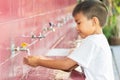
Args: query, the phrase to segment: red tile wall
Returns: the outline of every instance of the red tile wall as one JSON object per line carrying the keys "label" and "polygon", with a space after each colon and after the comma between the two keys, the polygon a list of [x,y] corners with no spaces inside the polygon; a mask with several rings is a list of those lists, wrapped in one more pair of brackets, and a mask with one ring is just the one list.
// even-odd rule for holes
{"label": "red tile wall", "polygon": [[[52,69],[44,68],[45,67],[40,67],[36,69],[28,67],[29,66],[24,65],[22,61],[24,56],[27,56],[27,52],[25,51],[16,51],[16,55],[12,55],[14,57],[11,57],[11,45],[14,44],[16,47],[19,46],[24,42],[28,44],[28,48],[30,49],[31,55],[43,55],[48,52],[49,49],[54,48],[70,48],[71,46],[69,42],[77,38],[77,34],[73,25],[74,22],[72,16],[71,18],[71,13],[73,9],[73,8],[77,1],[75,0],[0,0],[0,80],[47,80],[51,80],[54,78],[53,71]],[[36,35],[39,35],[45,27],[49,27],[49,22],[53,22],[54,24],[58,24],[64,18],[65,18],[67,17],[69,18],[66,23],[61,26],[62,27],[57,27],[57,25],[54,26],[55,32],[50,31],[46,31],[44,34],[46,35],[45,38],[39,39],[33,39],[31,38],[33,33]],[[25,75],[27,74],[28,71],[29,73],[29,75]]]}

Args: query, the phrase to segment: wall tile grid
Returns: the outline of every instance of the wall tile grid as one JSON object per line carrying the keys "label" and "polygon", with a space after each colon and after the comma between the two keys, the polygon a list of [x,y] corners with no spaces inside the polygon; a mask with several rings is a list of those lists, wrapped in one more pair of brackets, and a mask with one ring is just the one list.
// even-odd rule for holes
{"label": "wall tile grid", "polygon": [[[73,19],[71,16],[71,12],[76,2],[76,0],[30,0],[4,0],[0,0],[0,38],[1,36],[0,43],[0,80],[50,80],[54,79],[54,74],[52,69],[44,68],[45,67],[32,68],[28,66],[23,64],[23,57],[28,56],[27,51],[14,51],[13,48],[19,49],[17,47],[21,48],[21,45],[23,42],[27,44],[27,49],[29,49],[31,55],[45,55],[45,53],[47,53],[49,49],[54,48],[70,48],[71,46],[69,42],[77,38],[77,35],[73,26]],[[41,32],[41,34],[43,33],[45,37],[40,39],[36,38],[31,38],[34,36],[32,35],[39,36]],[[49,31],[45,31],[46,27],[47,29],[49,28]],[[54,27],[55,31],[51,31]],[[51,28],[50,25],[53,25],[53,28]]]}

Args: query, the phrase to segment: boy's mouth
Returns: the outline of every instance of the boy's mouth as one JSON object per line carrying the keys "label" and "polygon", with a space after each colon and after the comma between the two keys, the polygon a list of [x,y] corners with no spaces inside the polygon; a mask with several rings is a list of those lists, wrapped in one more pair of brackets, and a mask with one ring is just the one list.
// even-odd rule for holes
{"label": "boy's mouth", "polygon": [[76,31],[80,34],[82,33],[80,31]]}
{"label": "boy's mouth", "polygon": [[85,35],[83,34],[79,31],[78,30],[78,34],[83,38],[85,38]]}

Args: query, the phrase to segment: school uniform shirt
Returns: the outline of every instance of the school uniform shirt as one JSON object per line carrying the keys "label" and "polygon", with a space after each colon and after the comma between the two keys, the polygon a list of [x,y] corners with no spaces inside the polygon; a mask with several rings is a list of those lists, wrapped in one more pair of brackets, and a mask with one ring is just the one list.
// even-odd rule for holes
{"label": "school uniform shirt", "polygon": [[95,35],[91,35],[87,37],[82,41],[81,45],[72,52],[68,57],[69,58],[75,61],[80,65],[78,66],[82,66],[83,67],[86,78],[85,80],[114,80],[113,68],[112,63],[112,54],[108,43],[106,37],[102,34],[93,34]]}

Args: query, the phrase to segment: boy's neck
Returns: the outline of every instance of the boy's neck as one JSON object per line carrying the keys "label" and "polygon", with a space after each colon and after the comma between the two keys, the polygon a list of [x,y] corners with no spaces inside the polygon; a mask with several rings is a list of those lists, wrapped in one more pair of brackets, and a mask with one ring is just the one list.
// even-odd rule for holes
{"label": "boy's neck", "polygon": [[102,29],[103,28],[99,26],[97,27],[96,28],[96,29],[93,34],[102,34],[103,33]]}

